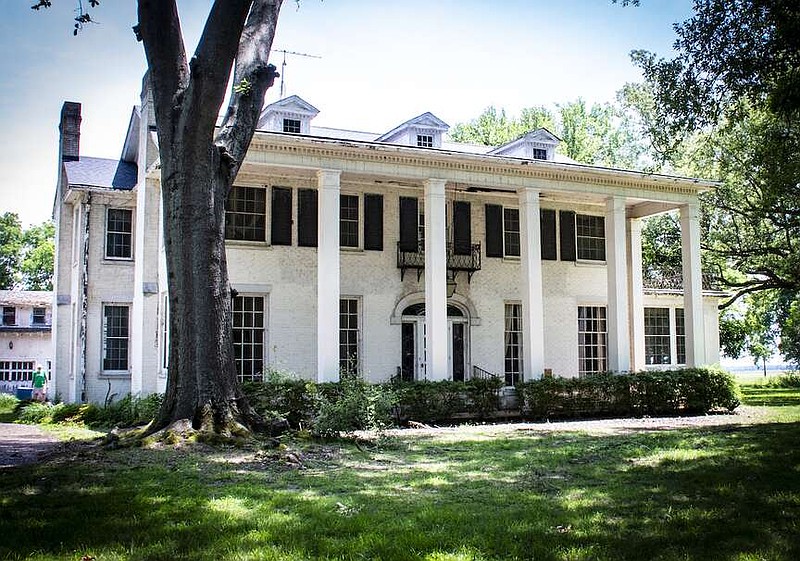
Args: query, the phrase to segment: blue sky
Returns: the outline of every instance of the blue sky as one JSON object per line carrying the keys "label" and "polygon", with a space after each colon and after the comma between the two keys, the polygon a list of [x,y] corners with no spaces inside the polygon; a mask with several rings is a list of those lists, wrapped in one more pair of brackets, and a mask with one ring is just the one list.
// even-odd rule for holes
{"label": "blue sky", "polygon": [[[273,48],[313,54],[321,59],[287,56],[286,94],[298,94],[321,110],[316,125],[383,132],[427,110],[452,125],[475,117],[490,104],[514,113],[530,105],[551,105],[581,97],[589,102],[613,101],[616,90],[641,76],[630,62],[629,51],[642,48],[669,56],[674,38],[672,24],[691,16],[691,0],[642,0],[641,7],[623,7],[608,0],[507,0],[497,3],[475,0],[302,0],[299,6],[292,0],[285,0]],[[65,99],[83,103],[82,155],[118,158],[132,106],[137,102],[145,67],[142,46],[135,41],[130,27],[136,23],[136,3],[132,0],[103,0],[93,14],[99,25],[89,25],[76,38],[71,35],[76,0],[54,0],[51,10],[36,12],[30,9],[33,0],[5,2],[0,28],[0,122],[5,135],[0,158],[0,212],[16,211],[25,224],[40,222],[50,217],[55,184],[59,110]],[[211,0],[178,0],[189,53],[193,50]],[[278,99],[278,85],[267,94],[267,103]],[[283,56],[275,54],[273,60],[279,68]]]}

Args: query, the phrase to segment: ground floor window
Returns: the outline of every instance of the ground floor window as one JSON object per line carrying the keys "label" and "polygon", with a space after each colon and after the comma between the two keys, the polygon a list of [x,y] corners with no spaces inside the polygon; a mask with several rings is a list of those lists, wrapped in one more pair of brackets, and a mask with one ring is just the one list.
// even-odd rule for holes
{"label": "ground floor window", "polygon": [[355,375],[358,373],[359,361],[359,332],[358,299],[352,298],[344,298],[340,300],[340,342],[339,365],[341,375]]}
{"label": "ground floor window", "polygon": [[505,360],[505,382],[507,386],[512,386],[521,381],[522,381],[523,357],[522,320],[522,308],[520,303],[505,303],[505,328],[504,332]]}
{"label": "ground floor window", "polygon": [[607,353],[607,326],[606,307],[600,306],[578,306],[578,355],[579,359],[578,370],[580,376],[593,373],[606,372],[608,368]]}
{"label": "ground floor window", "polygon": [[129,358],[129,305],[103,305],[103,371],[127,371]]}
{"label": "ground floor window", "polygon": [[645,363],[648,365],[658,365],[671,364],[670,325],[670,319],[669,308],[644,308],[645,338]]}
{"label": "ground floor window", "polygon": [[21,381],[32,381],[32,374],[35,368],[35,361],[0,361],[0,381],[6,382]]}
{"label": "ground floor window", "polygon": [[236,369],[240,381],[259,381],[263,380],[264,362],[265,309],[263,296],[249,296],[235,295],[232,300],[232,313],[234,352]]}
{"label": "ground floor window", "polygon": [[685,333],[684,308],[675,308],[675,321],[676,343],[676,364],[686,364],[686,338]]}

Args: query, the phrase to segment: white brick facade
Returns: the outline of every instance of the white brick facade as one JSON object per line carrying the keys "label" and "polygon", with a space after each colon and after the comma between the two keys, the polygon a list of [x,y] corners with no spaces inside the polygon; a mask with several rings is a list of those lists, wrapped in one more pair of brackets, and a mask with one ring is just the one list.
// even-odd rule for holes
{"label": "white brick facade", "polygon": [[[263,241],[228,240],[227,251],[230,284],[239,296],[264,296],[263,369],[283,370],[307,379],[330,379],[338,374],[325,371],[337,358],[338,298],[357,301],[358,370],[369,381],[385,381],[398,374],[410,350],[419,364],[421,348],[447,349],[447,368],[427,371],[425,377],[449,377],[459,361],[458,348],[463,345],[463,375],[469,379],[474,366],[503,377],[506,367],[506,304],[530,302],[522,311],[526,330],[543,324],[543,350],[527,349],[528,363],[521,366],[527,380],[548,371],[561,376],[578,375],[578,306],[617,306],[618,342],[606,350],[622,349],[626,356],[607,356],[607,364],[640,365],[644,346],[636,337],[634,312],[639,306],[669,308],[674,323],[675,309],[697,304],[678,293],[643,293],[631,279],[630,222],[647,215],[696,204],[698,192],[711,186],[697,181],[560,163],[358,140],[336,140],[264,131],[257,132],[235,185],[263,190]],[[147,393],[164,390],[165,264],[160,230],[159,181],[146,110],[132,119],[138,149],[126,148],[137,157],[138,177],[132,190],[73,186],[64,173],[55,210],[58,226],[56,341],[57,389],[65,399],[103,401],[108,394]],[[463,340],[449,324],[427,333],[426,346],[409,344],[410,327],[403,327],[402,309],[427,302],[443,306],[429,291],[442,288],[447,266],[441,256],[424,262],[438,273],[432,286],[427,271],[398,269],[398,244],[401,240],[400,198],[415,198],[426,217],[426,236],[438,227],[428,214],[438,195],[426,195],[426,184],[433,194],[443,185],[446,242],[454,242],[455,203],[469,203],[469,241],[481,245],[481,267],[469,279],[466,271],[455,272],[456,290],[446,303],[460,310]],[[522,254],[490,257],[487,207],[518,210],[531,202],[559,219],[552,226],[557,259],[539,259],[537,250],[542,239],[538,217],[528,208],[519,237],[530,242]],[[569,240],[561,240],[571,215],[604,217],[608,233],[609,208],[621,222],[614,225],[614,243],[605,243],[606,260],[569,260]],[[104,335],[110,334],[104,320],[104,304],[130,306],[127,372],[104,372]],[[104,253],[107,208],[132,209],[132,260],[109,260]],[[697,310],[702,331],[685,335],[706,350],[696,364],[718,362],[718,339],[716,300],[708,295]],[[340,194],[358,196],[358,247],[339,248],[338,195],[325,197],[320,188],[335,185]],[[291,245],[271,244],[274,188],[291,190]],[[300,190],[315,190],[318,203],[318,247],[300,247]],[[365,249],[366,195],[382,195],[381,250]],[[535,283],[526,284],[525,254],[530,260],[527,272],[541,270],[541,297]],[[425,321],[407,318],[420,338]],[[81,337],[81,306],[86,303],[85,337]],[[318,270],[334,271],[338,256],[338,272],[319,278]],[[617,273],[610,276],[607,264],[614,261]],[[88,242],[88,258],[84,267],[83,249]],[[322,235],[337,240],[334,247]],[[292,111],[291,102],[280,110]],[[83,279],[88,278],[85,298]]]}

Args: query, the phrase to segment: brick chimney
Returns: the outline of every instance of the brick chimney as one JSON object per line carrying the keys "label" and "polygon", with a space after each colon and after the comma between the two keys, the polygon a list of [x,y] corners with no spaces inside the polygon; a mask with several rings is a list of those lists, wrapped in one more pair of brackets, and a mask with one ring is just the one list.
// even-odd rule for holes
{"label": "brick chimney", "polygon": [[60,132],[60,153],[62,161],[76,161],[80,159],[80,136],[81,114],[81,103],[73,102],[66,101],[62,107],[61,116],[59,128]]}

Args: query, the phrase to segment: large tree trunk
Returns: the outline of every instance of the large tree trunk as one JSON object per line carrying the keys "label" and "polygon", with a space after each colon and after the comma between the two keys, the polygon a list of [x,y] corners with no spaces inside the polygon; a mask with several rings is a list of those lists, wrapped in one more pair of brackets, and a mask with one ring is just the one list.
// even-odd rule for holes
{"label": "large tree trunk", "polygon": [[[224,239],[224,203],[252,138],[267,89],[272,85],[276,74],[267,61],[282,0],[215,0],[191,64],[186,60],[175,0],[139,0],[139,33],[144,43],[152,86],[159,142],[170,325],[170,350],[167,389],[162,407],[150,433],[176,424],[228,436],[240,436],[260,426],[260,420],[245,399],[236,376],[232,336],[231,307]],[[234,87],[222,127],[215,138],[215,125],[234,61]]]}

